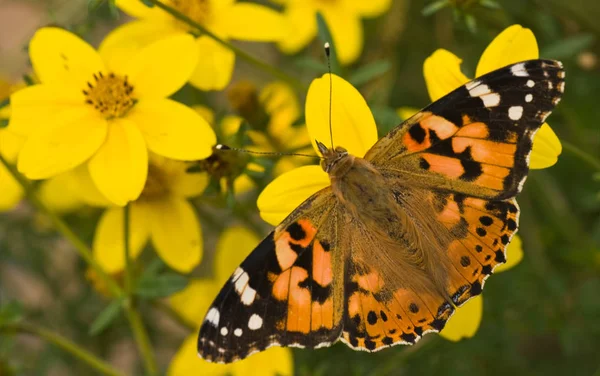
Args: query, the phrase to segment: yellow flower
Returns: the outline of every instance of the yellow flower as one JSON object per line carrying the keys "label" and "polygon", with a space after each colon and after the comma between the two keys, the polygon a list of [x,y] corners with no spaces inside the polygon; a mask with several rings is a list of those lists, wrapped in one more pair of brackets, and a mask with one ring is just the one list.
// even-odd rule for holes
{"label": "yellow flower", "polygon": [[[475,78],[510,64],[526,60],[540,58],[536,39],[531,30],[518,25],[512,25],[499,34],[488,46],[482,55],[476,69]],[[430,97],[432,101],[436,100],[470,80],[460,70],[461,59],[445,49],[439,49],[425,60],[423,71]],[[555,164],[562,151],[562,147],[558,138],[546,122],[536,134],[530,161],[530,168],[535,169],[546,168]]]}
{"label": "yellow flower", "polygon": [[[224,40],[232,39],[259,42],[277,41],[284,37],[285,24],[280,14],[264,6],[232,0],[162,0],[165,4],[172,7],[201,25]],[[103,43],[103,48],[132,51],[149,42],[171,35],[182,35],[194,30],[156,6],[151,8],[144,6],[140,0],[117,0],[116,4],[128,14],[141,20],[128,23],[117,29],[114,34]],[[235,62],[235,53],[210,37],[201,35],[195,39],[195,45],[190,50],[198,51],[201,56],[190,79],[190,83],[201,90],[221,90],[230,82]]]}
{"label": "yellow flower", "polygon": [[[148,177],[142,193],[138,199],[130,204],[130,248],[132,258],[137,258],[150,238],[157,253],[168,266],[181,273],[188,273],[201,262],[203,247],[203,239],[199,220],[193,207],[186,199],[202,194],[207,184],[206,175],[186,173],[189,163],[169,159],[150,153]],[[113,207],[106,210],[98,223],[93,242],[94,255],[100,265],[109,273],[113,274],[124,269],[124,209],[119,207]],[[80,192],[87,197],[94,197],[94,191]],[[93,186],[81,184],[80,189],[93,188]]]}
{"label": "yellow flower", "polygon": [[29,51],[33,67],[41,83],[21,90],[11,96],[12,114],[9,125],[10,130],[27,138],[18,158],[18,169],[30,179],[46,179],[86,163],[94,183],[106,198],[120,206],[139,197],[146,181],[148,165],[148,150],[172,159],[193,160],[208,157],[216,138],[211,128],[196,112],[184,105],[166,98],[182,87],[189,78],[198,60],[193,38],[186,35],[173,35],[139,49],[126,60],[118,58],[124,51],[100,49],[99,53],[86,43],[71,33],[57,28],[44,28],[37,31],[31,41]]}
{"label": "yellow flower", "polygon": [[[170,298],[170,303],[173,309],[187,322],[199,329],[200,319],[207,311],[222,285],[230,276],[235,269],[252,250],[253,246],[259,242],[258,237],[252,232],[242,227],[231,227],[224,231],[219,240],[216,251],[213,279],[194,280],[183,290]],[[231,364],[223,365],[206,362],[197,356],[197,330],[187,338],[174,357],[168,371],[168,376],[181,376],[193,374],[212,376],[221,375],[243,376],[250,375],[291,375],[293,371],[293,362],[291,350],[286,348],[274,347],[263,352],[258,353],[244,360]]]}
{"label": "yellow flower", "polygon": [[377,16],[388,10],[391,4],[391,0],[273,0],[271,1],[285,5],[285,16],[289,25],[287,36],[279,42],[280,49],[285,53],[295,53],[307,45],[316,36],[318,28],[316,18],[317,11],[322,14],[330,30],[340,63],[345,65],[354,62],[361,54],[363,47],[363,33],[362,18],[369,18]]}
{"label": "yellow flower", "polygon": [[[7,169],[0,163],[0,212],[11,210],[16,206],[23,196],[23,191],[19,183],[15,180]],[[18,153],[23,143],[22,138],[6,129],[0,128],[0,154],[8,163],[16,163]],[[16,87],[5,80],[0,78],[0,103],[8,98],[10,94]],[[0,122],[8,122],[11,113],[10,106],[7,105],[0,109]]]}
{"label": "yellow flower", "polygon": [[[343,145],[351,154],[362,157],[377,140],[377,129],[373,116],[362,95],[349,83],[336,75],[332,75],[333,86],[336,94],[332,98],[331,106],[332,112],[332,130],[335,145]],[[329,178],[319,165],[309,165],[294,169],[281,175],[268,185],[259,196],[257,203],[262,218],[275,226],[284,219],[287,215],[312,194],[330,185]],[[312,144],[316,151],[315,139],[327,145],[331,144],[329,128],[329,75],[325,75],[321,78],[313,81],[308,91],[305,109],[306,123]]]}

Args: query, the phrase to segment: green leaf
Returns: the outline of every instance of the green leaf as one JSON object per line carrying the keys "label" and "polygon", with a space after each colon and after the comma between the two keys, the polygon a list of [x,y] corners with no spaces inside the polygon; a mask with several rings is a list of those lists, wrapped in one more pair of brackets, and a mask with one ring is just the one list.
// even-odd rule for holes
{"label": "green leaf", "polygon": [[442,0],[431,3],[424,8],[423,8],[421,12],[423,16],[427,17],[450,5],[450,2],[447,0]]}
{"label": "green leaf", "polygon": [[0,306],[0,327],[10,324],[15,323],[21,320],[23,316],[23,308],[20,303],[15,301],[11,301],[11,302],[4,304]]}
{"label": "green leaf", "polygon": [[350,76],[349,81],[355,86],[361,85],[370,81],[386,73],[391,67],[391,63],[385,59],[381,61],[377,61],[367,65],[357,70]]}
{"label": "green leaf", "polygon": [[553,44],[543,49],[542,50],[540,55],[546,57],[557,59],[563,59],[573,57],[585,49],[590,47],[595,42],[595,36],[590,33],[584,33],[573,36],[560,40]]}
{"label": "green leaf", "polygon": [[0,129],[7,127],[9,123],[9,120],[7,119],[0,119]]}
{"label": "green leaf", "polygon": [[330,31],[324,18],[320,12],[317,12],[316,18],[317,16],[318,34],[320,39],[324,44],[329,42],[330,48],[330,60],[331,72],[337,75],[341,75],[341,69],[337,58],[337,54],[336,49],[331,32]]}
{"label": "green leaf", "polygon": [[480,0],[479,4],[484,7],[490,9],[501,9],[501,6],[496,1],[490,0]]}
{"label": "green leaf", "polygon": [[99,314],[91,325],[89,329],[89,335],[96,336],[102,332],[111,325],[118,316],[121,311],[123,305],[124,299],[118,299],[113,301]]}
{"label": "green leaf", "polygon": [[136,290],[136,294],[141,297],[149,299],[167,297],[181,290],[186,287],[188,281],[185,277],[175,274],[163,274],[163,275],[147,278],[140,279]]}
{"label": "green leaf", "polygon": [[155,6],[153,3],[148,0],[141,0],[142,3],[148,7],[150,7],[151,8]]}

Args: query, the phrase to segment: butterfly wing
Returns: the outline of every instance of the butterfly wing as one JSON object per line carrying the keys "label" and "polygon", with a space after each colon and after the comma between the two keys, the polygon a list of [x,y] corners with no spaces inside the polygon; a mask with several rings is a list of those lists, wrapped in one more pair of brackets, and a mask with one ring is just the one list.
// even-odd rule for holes
{"label": "butterfly wing", "polygon": [[564,71],[560,62],[549,60],[531,60],[505,67],[487,74],[460,87],[429,106],[396,128],[375,144],[365,157],[385,174],[400,176],[414,186],[447,190],[475,197],[499,200],[514,197],[521,189],[528,172],[529,157],[534,135],[561,98],[564,88]]}
{"label": "butterfly wing", "polygon": [[270,234],[257,247],[236,270],[224,286],[209,309],[201,327],[198,342],[198,352],[201,357],[211,362],[226,363],[242,359],[253,353],[275,345],[312,348],[329,345],[340,337],[344,304],[343,297],[343,280],[333,277],[339,270],[343,270],[343,252],[333,251],[338,245],[337,232],[336,202],[328,187],[308,199],[291,214]]}

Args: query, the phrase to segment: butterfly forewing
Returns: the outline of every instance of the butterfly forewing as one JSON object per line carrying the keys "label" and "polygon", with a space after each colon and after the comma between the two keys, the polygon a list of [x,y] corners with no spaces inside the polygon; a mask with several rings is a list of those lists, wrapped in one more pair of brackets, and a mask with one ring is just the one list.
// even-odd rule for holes
{"label": "butterfly forewing", "polygon": [[364,157],[383,171],[398,174],[414,185],[426,188],[441,188],[473,196],[494,199],[503,199],[513,197],[520,191],[528,172],[529,157],[535,133],[559,101],[564,89],[564,73],[561,63],[550,60],[532,60],[515,64],[492,72],[470,82],[430,105],[379,140]]}
{"label": "butterfly forewing", "polygon": [[241,359],[253,353],[274,345],[311,348],[335,342],[340,335],[343,310],[343,281],[333,279],[336,268],[341,268],[342,254],[333,250],[337,241],[336,232],[335,202],[331,193],[327,189],[310,198],[297,209],[261,243],[234,272],[209,309],[201,328],[198,343],[199,356],[209,361],[226,363]]}

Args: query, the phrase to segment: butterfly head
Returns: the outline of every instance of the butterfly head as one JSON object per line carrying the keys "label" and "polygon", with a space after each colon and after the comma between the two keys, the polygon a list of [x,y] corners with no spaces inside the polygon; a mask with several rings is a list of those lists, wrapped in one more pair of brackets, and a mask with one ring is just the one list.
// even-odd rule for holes
{"label": "butterfly head", "polygon": [[319,141],[315,141],[319,150],[323,157],[321,161],[321,166],[324,171],[331,175],[338,175],[344,172],[351,166],[353,158],[348,152],[345,148],[338,146],[332,149],[329,148]]}

